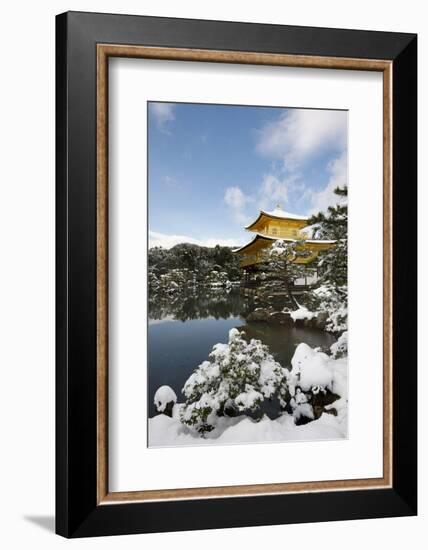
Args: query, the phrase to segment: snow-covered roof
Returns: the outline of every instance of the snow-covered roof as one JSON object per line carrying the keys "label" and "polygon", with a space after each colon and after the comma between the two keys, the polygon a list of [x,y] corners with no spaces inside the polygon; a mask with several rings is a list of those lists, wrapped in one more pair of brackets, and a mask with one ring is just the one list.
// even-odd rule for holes
{"label": "snow-covered roof", "polygon": [[232,250],[232,252],[236,253],[243,250],[252,244],[256,241],[262,239],[273,241],[282,240],[288,242],[295,242],[299,240],[304,240],[305,243],[314,244],[335,244],[337,240],[330,240],[308,239],[296,239],[285,237],[273,237],[265,235],[260,233],[256,233],[253,239],[241,247],[237,249]]}
{"label": "snow-covered roof", "polygon": [[278,240],[276,239],[278,238],[270,237],[265,235],[259,234],[261,233],[256,233],[253,239],[244,245],[237,249],[234,249],[232,252],[236,253],[243,250],[256,241],[261,238],[264,239],[274,241]]}
{"label": "snow-covered roof", "polygon": [[[314,239],[302,239],[303,241],[307,243],[314,244],[318,243],[321,244],[334,244],[338,241],[334,240],[330,240]],[[286,240],[285,238],[284,240]]]}
{"label": "snow-covered roof", "polygon": [[278,218],[289,219],[299,220],[306,221],[308,218],[305,216],[303,216],[287,212],[282,209],[283,208],[276,207],[274,210],[270,211],[261,210],[261,213],[263,213],[266,215]]}
{"label": "snow-covered roof", "polygon": [[291,213],[284,211],[281,207],[277,206],[273,211],[260,210],[259,214],[256,220],[255,220],[250,224],[245,227],[245,229],[249,229],[255,225],[256,225],[262,216],[265,216],[269,218],[281,219],[286,220],[296,220],[301,222],[305,222],[309,219],[307,217]]}

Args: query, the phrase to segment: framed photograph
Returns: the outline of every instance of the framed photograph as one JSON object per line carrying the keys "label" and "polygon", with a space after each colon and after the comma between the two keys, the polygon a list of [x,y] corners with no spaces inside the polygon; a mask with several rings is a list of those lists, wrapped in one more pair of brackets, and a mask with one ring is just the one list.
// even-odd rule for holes
{"label": "framed photograph", "polygon": [[416,97],[417,37],[409,34],[70,12],[57,16],[57,228],[57,429],[57,534],[74,537],[415,515],[417,509],[416,392]]}

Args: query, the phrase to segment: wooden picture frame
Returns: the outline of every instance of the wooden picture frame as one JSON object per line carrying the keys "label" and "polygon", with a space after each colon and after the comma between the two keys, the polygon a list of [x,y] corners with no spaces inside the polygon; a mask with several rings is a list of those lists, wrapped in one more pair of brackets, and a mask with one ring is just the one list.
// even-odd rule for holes
{"label": "wooden picture frame", "polygon": [[[56,459],[56,504],[57,534],[74,537],[395,516],[416,515],[416,294],[416,35],[408,34],[236,23],[72,12],[57,16],[56,107],[57,252]],[[383,72],[384,190],[384,243],[383,278],[384,290],[383,441],[384,473],[381,478],[212,488],[114,493],[108,489],[108,344],[108,214],[108,58],[124,57],[374,71]]]}

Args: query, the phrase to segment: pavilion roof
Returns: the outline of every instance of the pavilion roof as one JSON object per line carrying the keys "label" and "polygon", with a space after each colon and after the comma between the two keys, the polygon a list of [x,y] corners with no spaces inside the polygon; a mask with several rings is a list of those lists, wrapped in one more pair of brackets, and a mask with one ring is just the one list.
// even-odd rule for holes
{"label": "pavilion roof", "polygon": [[267,242],[277,241],[278,240],[282,240],[288,242],[295,242],[301,240],[308,244],[334,244],[337,242],[334,240],[306,239],[280,238],[276,237],[272,237],[258,233],[257,232],[253,239],[246,244],[239,248],[232,251],[235,253],[242,252],[247,248],[254,244],[259,240],[263,240]]}
{"label": "pavilion roof", "polygon": [[287,212],[278,206],[272,211],[261,210],[257,219],[247,226],[246,225],[245,229],[249,229],[256,224],[260,219],[263,216],[273,219],[291,220],[295,220],[305,222],[308,220],[308,217]]}

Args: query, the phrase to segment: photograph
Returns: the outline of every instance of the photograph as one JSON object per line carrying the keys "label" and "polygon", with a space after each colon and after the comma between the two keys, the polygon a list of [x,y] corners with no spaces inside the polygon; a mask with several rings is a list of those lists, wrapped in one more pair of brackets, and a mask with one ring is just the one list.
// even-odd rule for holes
{"label": "photograph", "polygon": [[148,214],[148,356],[147,360],[148,394],[148,447],[165,447],[235,444],[348,439],[348,428],[348,368],[348,111],[280,106],[258,106],[147,101]]}

